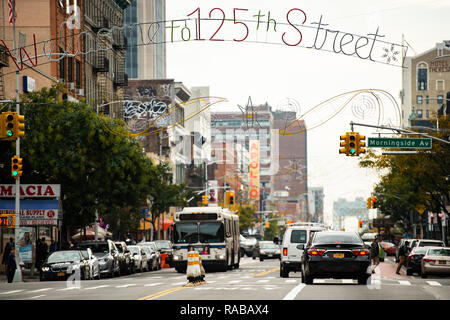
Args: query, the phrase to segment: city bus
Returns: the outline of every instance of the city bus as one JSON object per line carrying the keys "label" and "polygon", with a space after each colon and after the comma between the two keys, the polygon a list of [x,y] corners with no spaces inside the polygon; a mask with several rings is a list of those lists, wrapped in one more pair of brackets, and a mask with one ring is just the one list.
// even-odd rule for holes
{"label": "city bus", "polygon": [[212,269],[218,269],[221,271],[231,270],[233,268],[239,268],[240,256],[239,251],[240,245],[239,216],[230,210],[219,207],[186,207],[181,212],[175,212],[172,236],[173,248],[173,257],[171,263],[171,267],[175,267],[178,273],[182,273],[186,272],[187,264],[187,250],[192,248],[200,253],[202,264],[205,270]]}

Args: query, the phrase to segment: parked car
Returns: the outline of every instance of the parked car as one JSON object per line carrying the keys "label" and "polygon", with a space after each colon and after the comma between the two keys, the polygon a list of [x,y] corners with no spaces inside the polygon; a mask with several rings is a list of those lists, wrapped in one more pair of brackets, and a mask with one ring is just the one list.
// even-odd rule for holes
{"label": "parked car", "polygon": [[382,246],[385,253],[389,256],[395,256],[396,254],[397,249],[395,245],[396,244],[394,244],[390,242],[383,241],[379,243],[382,245]]}
{"label": "parked car", "polygon": [[253,257],[259,257],[260,261],[262,261],[265,259],[280,259],[281,254],[280,245],[276,244],[272,241],[259,241],[253,250]]}
{"label": "parked car", "polygon": [[123,274],[130,274],[134,273],[134,263],[133,258],[130,251],[129,252],[127,244],[123,241],[116,241],[115,244],[119,252],[119,263],[122,275]]}
{"label": "parked car", "polygon": [[422,259],[421,268],[421,277],[426,278],[429,274],[450,275],[450,248],[446,247],[427,247],[427,251]]}
{"label": "parked car", "polygon": [[440,240],[425,239],[421,239],[416,242],[414,247],[433,247],[431,246],[438,247],[445,247],[445,243],[444,242]]}
{"label": "parked car", "polygon": [[156,245],[160,254],[162,260],[162,256],[165,255],[165,262],[170,265],[173,255],[173,246],[171,241],[167,240],[155,240],[154,242]]}
{"label": "parked car", "polygon": [[129,245],[128,248],[132,254],[132,255],[134,259],[135,266],[135,270],[141,272],[145,270],[148,270],[148,267],[146,255],[144,251],[140,246],[136,245]]}
{"label": "parked car", "polygon": [[396,255],[395,253],[396,258],[395,259],[397,263],[400,261],[399,252],[399,248],[400,248],[404,245],[405,245],[407,249],[411,240],[409,239],[401,239],[396,249]]}
{"label": "parked car", "polygon": [[405,268],[406,266],[406,271],[407,275],[411,275],[415,273],[421,274],[421,262],[423,257],[427,251],[429,249],[426,247],[415,247],[411,252],[407,258]]}
{"label": "parked car", "polygon": [[159,251],[157,246],[156,246],[155,242],[151,241],[152,242],[140,242],[139,245],[149,247],[152,255],[154,254],[156,256],[152,259],[155,259],[156,261],[157,268],[155,269],[157,270],[161,269],[161,255]]}
{"label": "parked car", "polygon": [[157,270],[157,260],[156,253],[154,252],[151,251],[153,250],[149,247],[151,246],[141,246],[141,247],[145,253],[145,258],[147,262],[147,268],[146,270],[148,271],[153,270],[151,271]]}
{"label": "parked car", "polygon": [[315,234],[306,245],[300,243],[299,248],[304,249],[302,259],[302,282],[308,284],[313,284],[314,278],[335,278],[340,279],[344,278],[357,279],[359,284],[367,284],[367,280],[370,275],[368,272],[370,264],[370,250],[366,248],[360,236],[356,232],[334,231],[323,231]]}
{"label": "parked car", "polygon": [[40,269],[40,281],[53,280],[67,280],[71,276],[78,272],[80,276],[80,280],[84,280],[89,279],[90,268],[88,262],[84,258],[80,250],[62,250],[60,251],[55,251],[49,254],[44,261]]}
{"label": "parked car", "polygon": [[88,263],[89,265],[90,273],[89,278],[91,279],[95,279],[99,280],[101,278],[100,273],[99,261],[97,257],[93,254],[91,249],[89,248],[84,249],[86,250],[80,250],[84,258]]}
{"label": "parked car", "polygon": [[418,239],[411,239],[409,242],[409,243],[407,247],[407,254],[409,254],[415,246],[415,244],[420,240]]}
{"label": "parked car", "polygon": [[101,275],[106,275],[110,277],[114,277],[116,275],[120,275],[119,256],[118,251],[113,241],[109,240],[103,241],[85,241],[78,244],[77,249],[83,250],[90,247],[93,253],[99,260],[100,271]]}

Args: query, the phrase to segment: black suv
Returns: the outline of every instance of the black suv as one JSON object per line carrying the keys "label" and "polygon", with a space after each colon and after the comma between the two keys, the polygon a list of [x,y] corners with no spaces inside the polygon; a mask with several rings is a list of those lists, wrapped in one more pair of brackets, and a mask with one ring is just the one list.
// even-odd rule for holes
{"label": "black suv", "polygon": [[121,274],[131,274],[135,272],[135,268],[134,259],[125,242],[123,241],[116,241],[115,244],[118,250],[119,254],[119,264],[121,272]]}
{"label": "black suv", "polygon": [[302,260],[302,282],[308,284],[313,284],[313,278],[329,278],[342,279],[344,278],[357,279],[359,284],[367,284],[367,280],[370,276],[369,272],[370,260],[370,252],[366,247],[360,236],[354,232],[332,231],[323,231],[315,233],[310,239],[304,248],[304,244],[299,244],[298,249],[304,249]]}

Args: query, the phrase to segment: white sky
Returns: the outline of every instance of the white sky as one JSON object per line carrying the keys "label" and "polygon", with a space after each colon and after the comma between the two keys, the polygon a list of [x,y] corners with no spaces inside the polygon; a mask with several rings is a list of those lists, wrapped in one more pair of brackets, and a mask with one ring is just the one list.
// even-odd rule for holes
{"label": "white sky", "polygon": [[[236,105],[245,106],[250,95],[254,105],[267,103],[275,107],[287,98],[294,99],[300,103],[302,114],[323,101],[342,93],[360,89],[379,89],[388,91],[397,101],[401,87],[401,68],[334,53],[284,45],[272,45],[259,43],[206,41],[175,42],[167,44],[167,77],[183,82],[187,87],[198,86],[210,86],[210,95],[227,98],[228,103],[218,105],[212,110],[238,110]],[[293,8],[303,9],[307,16],[306,25],[318,21],[321,15],[328,28],[364,36],[375,32],[378,26],[383,40],[398,44],[402,44],[402,35],[417,53],[424,52],[444,40],[450,40],[450,0],[381,0],[377,1],[345,0],[297,1],[289,0],[278,1],[260,0],[256,1],[242,0],[167,0],[166,20],[183,19],[200,6],[202,18],[207,18],[211,8],[221,8],[225,13],[226,19],[233,19],[233,8],[249,9],[246,11],[238,11],[237,16],[247,20],[257,20],[253,16],[261,9],[261,15],[271,11],[271,17],[280,22],[286,22],[286,13]],[[378,123],[374,117],[362,119],[355,118],[349,105],[338,115],[323,125],[308,131],[308,186],[324,186],[325,200],[325,219],[331,219],[333,201],[341,197],[351,201],[358,196],[367,198],[378,178],[377,173],[357,167],[358,158],[338,154],[339,136],[350,130],[350,121],[374,124]],[[228,40],[242,37],[242,25],[234,26],[232,21],[227,21],[216,37]],[[255,24],[249,24],[250,38],[264,41],[266,23],[262,23],[257,34]],[[297,34],[292,27],[279,25],[288,35],[287,42],[295,42]],[[355,126],[355,130],[367,136],[374,136],[375,129]],[[213,34],[204,23],[202,27],[202,37],[208,39]],[[384,105],[384,111],[387,117],[395,113],[392,105]],[[303,40],[305,45],[312,45],[313,39],[305,34]],[[221,18],[220,12],[216,10],[212,13],[212,18]],[[298,23],[300,15],[291,14],[292,20]],[[174,39],[179,39],[180,27],[174,32]],[[409,48],[408,55],[414,54]]]}

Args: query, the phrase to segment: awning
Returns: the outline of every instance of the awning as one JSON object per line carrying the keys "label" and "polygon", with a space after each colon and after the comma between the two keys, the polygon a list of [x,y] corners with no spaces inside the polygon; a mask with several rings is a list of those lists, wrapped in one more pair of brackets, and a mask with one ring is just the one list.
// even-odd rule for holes
{"label": "awning", "polygon": [[[101,227],[99,225],[98,227],[98,238],[103,238],[112,236],[112,233],[107,231]],[[86,228],[86,239],[95,239],[95,230],[94,226],[91,226]],[[73,235],[71,238],[75,240],[77,239],[84,238],[83,230],[81,229],[79,229],[77,234]]]}

